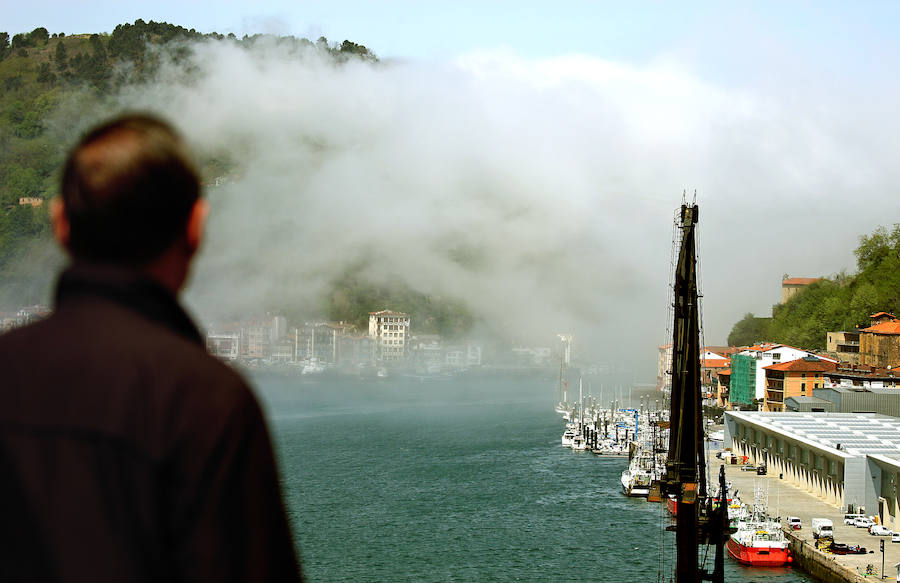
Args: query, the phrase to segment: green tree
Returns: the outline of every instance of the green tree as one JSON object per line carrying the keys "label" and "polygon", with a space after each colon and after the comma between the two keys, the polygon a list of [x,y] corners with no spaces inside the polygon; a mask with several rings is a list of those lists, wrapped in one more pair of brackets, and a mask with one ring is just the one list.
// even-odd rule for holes
{"label": "green tree", "polygon": [[857,287],[853,295],[849,306],[852,320],[857,323],[862,323],[866,321],[870,315],[878,311],[880,306],[878,292],[875,286],[869,283],[864,283]]}
{"label": "green tree", "polygon": [[885,227],[879,227],[869,236],[864,235],[860,237],[860,243],[855,252],[858,267],[861,272],[876,266],[892,253],[896,254],[900,248],[900,224],[895,224],[892,230],[888,231]]}
{"label": "green tree", "polygon": [[6,58],[10,52],[10,38],[8,32],[0,32],[0,61]]}
{"label": "green tree", "polygon": [[769,337],[770,318],[757,318],[751,313],[746,313],[744,318],[734,325],[727,339],[728,344],[732,346],[749,346],[767,340]]}
{"label": "green tree", "polygon": [[9,199],[3,202],[10,204],[17,202],[19,197],[34,197],[40,195],[42,191],[42,183],[40,178],[36,171],[32,168],[26,168],[17,164],[13,164],[8,168],[7,175],[7,186],[9,193]]}
{"label": "green tree", "polygon": [[9,92],[13,92],[21,89],[24,84],[23,79],[21,75],[16,75],[5,78],[3,82],[3,87],[4,91]]}
{"label": "green tree", "polygon": [[48,43],[50,37],[49,33],[47,29],[43,27],[39,27],[30,32],[28,36],[30,42],[33,47],[45,45]]}
{"label": "green tree", "polygon": [[68,56],[66,47],[64,42],[60,39],[57,43],[54,55],[54,59],[57,71],[64,74],[68,68]]}
{"label": "green tree", "polygon": [[27,48],[33,46],[29,35],[22,33],[13,35],[11,43],[11,49],[15,50]]}
{"label": "green tree", "polygon": [[43,62],[40,66],[37,78],[38,83],[51,83],[55,82],[56,77],[52,70],[49,62]]}

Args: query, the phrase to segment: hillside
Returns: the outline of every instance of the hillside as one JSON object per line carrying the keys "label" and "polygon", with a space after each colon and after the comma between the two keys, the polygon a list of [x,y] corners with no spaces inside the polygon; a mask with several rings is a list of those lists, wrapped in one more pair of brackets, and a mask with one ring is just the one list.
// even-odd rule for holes
{"label": "hillside", "polygon": [[[78,34],[50,33],[44,28],[18,34],[0,33],[0,311],[38,302],[44,297],[54,270],[47,270],[48,261],[33,261],[36,255],[49,260],[51,266],[62,262],[52,243],[46,202],[55,195],[65,150],[89,124],[109,114],[104,107],[106,97],[122,88],[151,78],[163,55],[176,60],[187,53],[185,42],[229,42],[248,50],[258,43],[274,43],[288,54],[302,58],[309,50],[328,57],[339,67],[352,59],[377,62],[377,57],[366,47],[348,40],[333,45],[324,36],[314,41],[304,38],[255,35],[238,38],[233,35],[204,34],[169,23],[137,20],[132,24],[119,25],[109,34]],[[467,309],[451,300],[429,297],[399,286],[387,290],[348,275],[337,279],[321,306],[260,306],[261,310],[328,318],[366,324],[369,310],[386,308],[408,311],[417,319],[419,331],[452,335],[464,332],[473,324]],[[211,157],[200,161],[204,179],[212,179],[229,171],[229,161]]]}
{"label": "hillside", "polygon": [[861,236],[859,245],[855,251],[858,271],[855,275],[839,274],[809,285],[785,304],[774,306],[772,318],[758,318],[750,313],[734,325],[728,339],[729,345],[747,345],[766,340],[811,349],[825,349],[827,331],[850,330],[857,326],[867,326],[869,315],[879,311],[887,311],[895,314],[900,313],[900,224],[895,224],[891,229],[880,227],[870,234]]}

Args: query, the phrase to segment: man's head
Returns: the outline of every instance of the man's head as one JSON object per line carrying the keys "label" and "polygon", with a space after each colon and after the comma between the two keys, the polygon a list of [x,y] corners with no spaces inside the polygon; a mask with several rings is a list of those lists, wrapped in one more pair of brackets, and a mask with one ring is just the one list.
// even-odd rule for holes
{"label": "man's head", "polygon": [[198,246],[207,207],[199,197],[200,180],[181,138],[167,123],[149,115],[133,114],[117,118],[90,131],[68,155],[62,179],[61,204],[56,205],[54,220],[57,237],[75,259],[140,268],[146,268],[174,251],[189,260]]}

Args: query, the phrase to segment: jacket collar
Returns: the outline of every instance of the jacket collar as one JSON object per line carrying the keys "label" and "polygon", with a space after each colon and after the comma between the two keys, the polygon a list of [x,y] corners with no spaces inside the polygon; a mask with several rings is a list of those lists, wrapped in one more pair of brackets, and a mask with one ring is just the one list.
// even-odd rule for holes
{"label": "jacket collar", "polygon": [[81,263],[76,263],[61,274],[57,286],[55,300],[57,308],[63,308],[71,301],[86,298],[96,298],[111,301],[125,307],[199,345],[203,344],[202,336],[190,318],[178,303],[174,295],[162,286],[139,272],[125,268],[113,266]]}

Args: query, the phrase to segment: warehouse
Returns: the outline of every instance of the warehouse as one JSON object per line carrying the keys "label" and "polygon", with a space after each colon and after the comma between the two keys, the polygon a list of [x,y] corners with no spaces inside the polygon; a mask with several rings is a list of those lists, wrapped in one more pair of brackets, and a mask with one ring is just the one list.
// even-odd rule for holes
{"label": "warehouse", "polygon": [[725,416],[725,442],[737,455],[746,455],[753,464],[766,464],[769,472],[839,508],[863,509],[868,514],[878,516],[882,523],[893,529],[900,528],[897,485],[900,480],[900,418],[870,413],[784,412],[780,413],[728,411]]}

